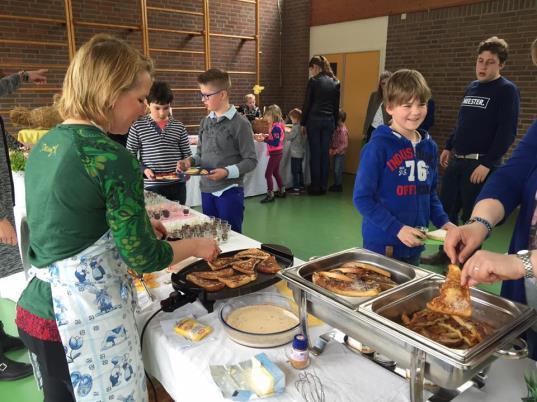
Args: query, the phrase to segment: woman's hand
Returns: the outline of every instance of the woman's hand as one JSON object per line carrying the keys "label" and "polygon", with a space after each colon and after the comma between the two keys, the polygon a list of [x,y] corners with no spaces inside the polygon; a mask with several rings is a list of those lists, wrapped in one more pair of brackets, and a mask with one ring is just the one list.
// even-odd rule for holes
{"label": "woman's hand", "polygon": [[195,238],[191,240],[194,242],[194,256],[209,261],[216,259],[221,252],[221,249],[219,248],[218,243],[215,239],[201,238]]}
{"label": "woman's hand", "polygon": [[5,244],[14,246],[17,245],[17,238],[16,233],[13,227],[9,221],[5,218],[4,219],[0,219],[0,243],[4,243]]}
{"label": "woman's hand", "polygon": [[483,165],[480,165],[476,167],[476,168],[472,173],[470,177],[470,182],[475,184],[479,184],[485,181],[486,178],[490,171],[491,170],[487,167]]}
{"label": "woman's hand", "polygon": [[400,241],[408,247],[416,247],[421,246],[425,243],[422,242],[426,239],[426,235],[418,229],[408,226],[403,226],[397,235]]}
{"label": "woman's hand", "polygon": [[486,238],[488,231],[484,225],[478,222],[474,222],[474,223],[453,228],[450,228],[447,232],[446,239],[444,243],[444,250],[449,257],[452,264],[456,264],[463,263],[479,248]]}
{"label": "woman's hand", "polygon": [[38,69],[40,70],[31,71],[27,71],[28,76],[28,80],[35,83],[39,85],[42,84],[46,84],[47,80],[47,76],[45,75],[49,72],[48,71],[47,69]]}
{"label": "woman's hand", "polygon": [[524,267],[522,261],[515,255],[507,255],[480,250],[475,253],[464,265],[461,276],[461,285],[468,284],[470,287],[480,283],[491,283],[503,280],[507,280],[518,279],[524,277],[525,273]]}
{"label": "woman's hand", "polygon": [[448,165],[452,154],[451,151],[447,150],[443,150],[441,153],[440,158],[440,165],[444,168],[446,168]]}
{"label": "woman's hand", "polygon": [[164,225],[158,220],[154,219],[150,219],[153,230],[157,239],[165,239],[168,235],[167,231]]}

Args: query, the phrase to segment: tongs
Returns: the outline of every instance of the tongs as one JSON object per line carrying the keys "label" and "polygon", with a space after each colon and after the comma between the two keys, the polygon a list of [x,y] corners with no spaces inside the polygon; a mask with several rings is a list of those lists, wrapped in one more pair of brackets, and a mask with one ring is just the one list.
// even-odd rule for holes
{"label": "tongs", "polygon": [[133,270],[129,268],[127,269],[128,273],[132,276],[140,281],[148,296],[152,303],[153,302],[155,301],[155,297],[150,291],[146,284],[144,279],[143,274],[139,274]]}

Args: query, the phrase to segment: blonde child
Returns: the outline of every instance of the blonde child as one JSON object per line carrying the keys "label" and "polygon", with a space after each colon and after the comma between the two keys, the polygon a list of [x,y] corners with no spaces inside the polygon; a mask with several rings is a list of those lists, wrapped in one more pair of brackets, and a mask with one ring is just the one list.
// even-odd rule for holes
{"label": "blonde child", "polygon": [[265,178],[267,182],[267,195],[260,203],[266,203],[273,202],[275,198],[273,187],[273,176],[278,184],[279,191],[275,194],[279,198],[284,198],[286,194],[282,179],[279,172],[280,163],[283,155],[283,147],[285,136],[285,127],[283,122],[281,109],[276,105],[271,105],[266,109],[264,117],[269,123],[271,127],[269,134],[256,134],[255,137],[258,142],[266,142],[269,156],[269,159],[265,173]]}
{"label": "blonde child", "polygon": [[423,76],[416,70],[402,69],[393,74],[387,82],[384,97],[387,112],[392,116],[391,125],[379,125],[373,132],[370,140],[362,151],[360,164],[356,178],[353,199],[355,205],[363,217],[362,229],[364,248],[384,255],[388,247],[393,248],[393,258],[414,265],[419,265],[425,237],[419,227],[428,227],[431,220],[437,228],[449,230],[455,227],[449,220],[436,193],[438,154],[437,145],[426,131],[418,129],[427,115],[427,102],[430,98],[431,92]]}
{"label": "blonde child", "polygon": [[256,98],[254,94],[248,94],[244,96],[245,104],[239,107],[238,112],[246,117],[250,122],[261,117],[261,113],[260,109],[256,105]]}

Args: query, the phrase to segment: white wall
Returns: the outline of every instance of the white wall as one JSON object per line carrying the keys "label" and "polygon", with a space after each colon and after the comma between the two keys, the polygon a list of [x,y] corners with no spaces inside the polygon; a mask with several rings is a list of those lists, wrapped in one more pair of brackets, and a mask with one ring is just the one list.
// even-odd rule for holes
{"label": "white wall", "polygon": [[380,69],[379,73],[384,70],[388,25],[388,16],[326,25],[310,27],[310,57],[317,54],[325,54],[344,53],[379,50],[380,52]]}

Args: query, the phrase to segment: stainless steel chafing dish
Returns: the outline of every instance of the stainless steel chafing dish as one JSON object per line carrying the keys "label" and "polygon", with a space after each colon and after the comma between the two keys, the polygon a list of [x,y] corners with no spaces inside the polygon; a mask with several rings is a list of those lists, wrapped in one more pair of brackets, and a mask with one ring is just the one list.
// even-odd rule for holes
{"label": "stainless steel chafing dish", "polygon": [[[494,332],[481,343],[472,348],[464,350],[451,349],[428,339],[402,326],[400,320],[402,312],[411,313],[423,309],[427,301],[438,294],[438,287],[444,277],[359,248],[354,248],[308,262],[303,265],[286,269],[279,274],[287,281],[299,306],[303,331],[308,334],[307,317],[308,312],[355,339],[368,345],[397,362],[401,366],[410,370],[410,398],[414,401],[422,401],[424,376],[442,388],[455,389],[469,381],[501,355],[510,355],[521,358],[527,354],[527,349],[513,352],[504,352],[517,342],[517,337],[537,321],[537,312],[531,308],[473,288],[471,294],[474,310],[474,318],[492,326]],[[393,278],[399,285],[372,298],[349,298],[338,296],[311,283],[312,272],[333,268],[350,260],[358,260],[374,264],[391,272]]]}
{"label": "stainless steel chafing dish", "polygon": [[354,309],[362,303],[370,299],[370,297],[353,297],[341,296],[314,284],[312,281],[312,274],[315,272],[329,270],[337,267],[347,262],[359,260],[379,267],[390,272],[392,280],[399,284],[403,284],[416,279],[425,277],[430,275],[430,273],[408,264],[406,264],[366,250],[357,248],[353,248],[315,259],[301,266],[295,267],[285,270],[284,275],[286,279],[290,278],[326,296],[334,299],[346,306]]}

